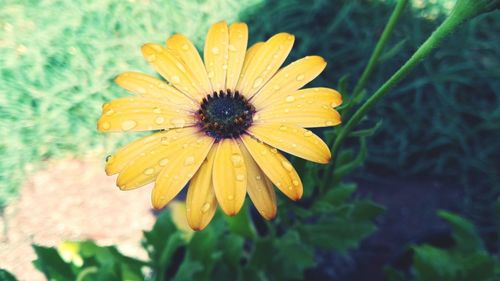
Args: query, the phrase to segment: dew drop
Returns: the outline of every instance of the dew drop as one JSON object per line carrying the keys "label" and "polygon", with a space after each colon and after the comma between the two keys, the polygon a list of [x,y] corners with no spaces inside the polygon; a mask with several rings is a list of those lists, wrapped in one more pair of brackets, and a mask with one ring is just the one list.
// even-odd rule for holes
{"label": "dew drop", "polygon": [[304,80],[304,76],[305,75],[301,74],[297,76],[296,79],[298,81],[300,81]]}
{"label": "dew drop", "polygon": [[181,49],[187,51],[189,48],[190,47],[186,44],[183,44],[181,48],[183,48]]}
{"label": "dew drop", "polygon": [[156,118],[155,121],[157,124],[162,124],[165,120],[165,118],[161,116],[160,116]]}
{"label": "dew drop", "polygon": [[158,114],[161,113],[161,109],[157,107],[156,106],[153,110],[153,114],[154,113]]}
{"label": "dew drop", "polygon": [[302,134],[306,137],[312,136],[312,132],[308,130],[307,130]]}
{"label": "dew drop", "polygon": [[237,49],[233,44],[229,44],[228,47],[229,51],[236,52],[237,50]]}
{"label": "dew drop", "polygon": [[167,165],[169,161],[167,158],[164,158],[159,161],[159,165],[163,167]]}
{"label": "dew drop", "polygon": [[292,190],[292,186],[288,186],[288,188],[287,186],[288,190]]}
{"label": "dew drop", "polygon": [[261,77],[257,77],[254,82],[253,87],[255,88],[259,87],[262,83],[263,82],[263,78]]}
{"label": "dew drop", "polygon": [[288,128],[284,125],[281,125],[280,128],[281,131],[286,131],[287,129]]}
{"label": "dew drop", "polygon": [[173,118],[171,121],[173,125],[180,128],[184,127],[184,126],[186,122],[183,118]]}
{"label": "dew drop", "polygon": [[236,180],[239,181],[243,181],[245,178],[246,177],[242,174],[238,174],[236,177]]}
{"label": "dew drop", "polygon": [[211,78],[213,78],[215,74],[214,73],[213,71],[209,71],[208,73],[208,77]]}
{"label": "dew drop", "polygon": [[110,110],[106,111],[105,115],[108,116],[110,116],[114,114],[114,110],[112,109],[108,109]]}
{"label": "dew drop", "polygon": [[236,167],[237,168],[242,166],[243,159],[241,155],[236,153],[234,153],[231,157],[232,162],[234,167]]}
{"label": "dew drop", "polygon": [[132,120],[127,120],[122,122],[121,127],[124,131],[127,131],[133,129],[137,124],[137,122]]}
{"label": "dew drop", "polygon": [[256,178],[256,180],[261,180],[261,176],[259,175],[257,175]]}
{"label": "dew drop", "polygon": [[299,185],[299,181],[298,180],[294,180],[292,181],[293,185],[298,186]]}
{"label": "dew drop", "polygon": [[288,171],[292,171],[293,170],[293,166],[287,161],[282,161],[282,163],[281,163],[284,168]]}
{"label": "dew drop", "polygon": [[171,82],[174,83],[179,83],[180,81],[180,80],[179,76],[175,75],[171,77]]}
{"label": "dew drop", "polygon": [[168,138],[166,137],[162,137],[160,141],[161,144],[164,145],[168,145],[170,143]]}
{"label": "dew drop", "polygon": [[285,99],[286,102],[293,102],[295,99],[295,97],[291,95],[288,95]]}
{"label": "dew drop", "polygon": [[109,122],[105,122],[103,123],[102,123],[101,127],[103,130],[107,130],[111,128],[109,127],[111,127]]}
{"label": "dew drop", "polygon": [[328,120],[328,121],[325,122],[325,125],[330,126],[334,125],[333,124],[333,122]]}
{"label": "dew drop", "polygon": [[276,148],[272,147],[270,150],[272,153],[277,154],[278,152]]}
{"label": "dew drop", "polygon": [[223,64],[222,67],[222,69],[227,70],[228,66],[227,64]]}
{"label": "dew drop", "polygon": [[184,164],[185,166],[189,166],[193,164],[195,159],[194,158],[193,156],[189,156],[185,159]]}
{"label": "dew drop", "polygon": [[209,211],[211,205],[209,204],[211,203],[206,202],[208,203],[206,203],[202,206],[201,211],[203,213],[205,213]]}
{"label": "dew drop", "polygon": [[234,199],[234,195],[228,195],[227,199],[228,197],[228,200],[232,201]]}
{"label": "dew drop", "polygon": [[154,169],[152,168],[148,168],[144,170],[144,174],[147,175],[152,175],[154,173]]}
{"label": "dew drop", "polygon": [[214,55],[218,55],[220,52],[219,48],[217,47],[213,47],[211,50]]}
{"label": "dew drop", "polygon": [[105,159],[106,163],[113,161],[112,160],[112,156],[111,155],[107,155]]}

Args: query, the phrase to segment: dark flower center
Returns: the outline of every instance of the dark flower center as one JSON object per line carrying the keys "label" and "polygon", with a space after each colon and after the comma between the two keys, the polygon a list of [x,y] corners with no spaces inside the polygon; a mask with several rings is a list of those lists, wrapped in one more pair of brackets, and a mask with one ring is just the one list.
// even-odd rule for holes
{"label": "dark flower center", "polygon": [[221,91],[219,93],[215,92],[207,97],[203,98],[200,109],[197,112],[198,124],[209,136],[214,137],[217,141],[226,138],[235,138],[242,134],[251,125],[253,116],[255,112],[255,108],[248,102],[246,98],[237,91],[233,93],[231,90],[227,90],[227,92]]}

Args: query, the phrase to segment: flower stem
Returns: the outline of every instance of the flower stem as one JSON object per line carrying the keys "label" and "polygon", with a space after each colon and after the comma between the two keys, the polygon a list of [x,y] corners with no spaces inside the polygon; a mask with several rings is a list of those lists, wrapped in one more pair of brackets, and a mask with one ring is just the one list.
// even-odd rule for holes
{"label": "flower stem", "polygon": [[356,98],[362,91],[364,88],[366,83],[371,76],[377,64],[391,33],[396,25],[400,17],[402,12],[408,1],[406,0],[399,0],[386,25],[377,43],[361,76],[357,82],[355,86],[351,95],[350,101],[343,111],[343,115],[345,116],[353,105]]}
{"label": "flower stem", "polygon": [[460,17],[456,18],[457,13],[452,12],[448,18],[444,21],[417,50],[403,66],[398,70],[357,110],[342,129],[337,137],[333,146],[332,153],[336,155],[342,143],[352,130],[362,119],[371,108],[391,89],[406,76],[426,57],[430,54],[433,49],[440,45],[445,37],[457,28],[464,20]]}

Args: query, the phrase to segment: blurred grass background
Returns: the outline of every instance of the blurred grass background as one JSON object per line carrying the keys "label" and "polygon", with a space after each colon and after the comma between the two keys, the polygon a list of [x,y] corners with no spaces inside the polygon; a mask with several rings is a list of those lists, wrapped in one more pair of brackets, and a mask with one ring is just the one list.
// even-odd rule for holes
{"label": "blurred grass background", "polygon": [[[251,42],[261,41],[277,32],[286,31],[296,34],[296,44],[290,60],[309,54],[322,55],[330,64],[315,85],[336,86],[340,77],[349,73],[349,85],[353,85],[364,67],[393,7],[394,0],[318,0],[305,3],[298,0],[276,1],[252,0],[245,1],[213,0],[181,1],[137,0],[120,1],[116,0],[88,1],[52,0],[36,1],[2,0],[0,11],[0,206],[4,206],[15,195],[26,174],[46,159],[66,155],[80,155],[93,151],[109,151],[135,136],[129,135],[98,134],[95,125],[103,102],[126,94],[111,81],[121,71],[136,70],[153,73],[141,57],[139,47],[147,41],[162,42],[170,33],[179,32],[191,37],[200,48],[208,26],[218,20],[243,20],[249,22]],[[453,35],[373,110],[364,124],[370,127],[382,118],[383,124],[377,135],[369,140],[369,154],[367,164],[356,176],[374,178],[399,177],[412,178],[425,177],[460,183],[467,191],[471,213],[490,214],[491,209],[483,210],[498,196],[500,145],[498,134],[500,127],[500,69],[499,12],[475,20]],[[414,0],[397,26],[374,77],[367,86],[368,94],[372,92],[401,65],[447,14],[455,1]]]}

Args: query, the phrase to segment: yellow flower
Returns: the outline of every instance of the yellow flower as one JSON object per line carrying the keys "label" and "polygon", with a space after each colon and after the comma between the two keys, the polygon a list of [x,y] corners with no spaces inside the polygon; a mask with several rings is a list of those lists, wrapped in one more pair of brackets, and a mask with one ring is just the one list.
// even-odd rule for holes
{"label": "yellow flower", "polygon": [[142,47],[143,56],[167,82],[142,73],[126,72],[116,77],[116,83],[136,95],[111,101],[103,106],[103,113],[98,122],[98,130],[105,132],[128,131],[155,131],[152,135],[136,140],[118,151],[107,160],[106,171],[108,175],[119,173],[116,184],[123,190],[130,190],[155,181],[155,186],[152,192],[152,203],[155,208],[162,208],[170,201],[189,183],[186,202],[187,220],[192,229],[201,230],[211,221],[218,204],[227,215],[236,215],[242,206],[247,192],[256,208],[265,219],[272,219],[276,214],[276,200],[273,184],[292,200],[299,200],[303,193],[303,186],[298,174],[289,162],[277,149],[317,163],[328,163],[331,157],[328,146],[317,136],[305,128],[334,126],[342,122],[339,113],[333,108],[341,104],[341,96],[337,91],[327,88],[311,88],[299,90],[323,71],[327,63],[320,56],[307,56],[280,69],[294,44],[294,36],[287,33],[276,34],[265,42],[259,42],[247,49],[248,29],[245,23],[235,23],[229,26],[224,21],[211,26],[206,39],[203,61],[193,44],[184,35],[176,34],[167,39],[166,46],[149,43]]}

